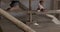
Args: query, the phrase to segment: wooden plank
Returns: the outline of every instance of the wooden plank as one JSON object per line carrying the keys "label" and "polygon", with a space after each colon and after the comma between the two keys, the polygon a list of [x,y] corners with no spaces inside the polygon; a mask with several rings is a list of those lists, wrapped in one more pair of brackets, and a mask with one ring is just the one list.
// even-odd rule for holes
{"label": "wooden plank", "polygon": [[37,12],[37,10],[32,10],[31,13],[34,14],[60,14],[60,10],[51,10],[44,12]]}
{"label": "wooden plank", "polygon": [[12,22],[18,26],[18,27],[22,29],[26,32],[37,32],[35,31],[28,26],[23,23],[11,15],[7,12],[0,8],[0,13],[4,16],[10,20],[12,21],[10,22]]}

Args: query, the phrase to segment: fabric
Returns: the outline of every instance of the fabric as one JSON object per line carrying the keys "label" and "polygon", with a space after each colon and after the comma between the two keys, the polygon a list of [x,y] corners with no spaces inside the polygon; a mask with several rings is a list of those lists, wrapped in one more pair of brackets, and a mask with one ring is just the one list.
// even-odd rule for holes
{"label": "fabric", "polygon": [[43,7],[44,6],[39,3],[39,8],[42,9],[46,9]]}

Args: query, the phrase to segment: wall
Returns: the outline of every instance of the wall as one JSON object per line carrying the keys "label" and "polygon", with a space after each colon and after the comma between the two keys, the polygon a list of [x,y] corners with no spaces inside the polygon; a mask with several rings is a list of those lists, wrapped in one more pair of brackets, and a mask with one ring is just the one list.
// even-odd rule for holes
{"label": "wall", "polygon": [[[52,0],[45,0],[44,4],[45,8],[49,9],[50,11],[52,4]],[[32,10],[36,10],[38,6],[39,0],[32,0]],[[29,1],[27,0],[20,0],[21,2],[22,3],[27,7],[29,8]]]}
{"label": "wall", "polygon": [[[52,9],[52,0],[45,0],[44,4],[45,8],[49,10]],[[8,8],[9,6],[10,2],[8,2],[12,0],[5,0],[7,1],[2,0],[1,3],[2,3],[4,4],[0,6],[0,7],[5,9]],[[32,5],[32,10],[36,10],[38,6],[39,0],[32,0],[32,4],[31,7]],[[20,0],[20,2],[26,6],[28,9],[29,7],[29,0]],[[2,2],[2,1],[3,1],[4,2]],[[5,2],[6,2],[6,3],[5,4]],[[7,6],[8,6],[8,7],[7,7]]]}
{"label": "wall", "polygon": [[44,4],[45,8],[49,9],[47,10],[53,9],[53,0],[45,0],[45,2]]}

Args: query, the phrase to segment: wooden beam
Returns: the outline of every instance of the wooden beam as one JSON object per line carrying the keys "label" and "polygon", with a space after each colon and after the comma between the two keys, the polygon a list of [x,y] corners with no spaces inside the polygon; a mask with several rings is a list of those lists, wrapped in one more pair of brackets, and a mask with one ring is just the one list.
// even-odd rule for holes
{"label": "wooden beam", "polygon": [[32,23],[32,13],[31,4],[31,0],[29,0],[29,13],[30,11],[29,16],[30,14],[29,20],[30,18],[30,23]]}
{"label": "wooden beam", "polygon": [[29,0],[29,10],[31,10],[31,0]]}
{"label": "wooden beam", "polygon": [[26,32],[37,32],[35,31],[25,24],[21,22],[23,21],[20,21],[11,15],[7,12],[0,8],[0,13],[8,19],[12,21],[10,22],[12,22],[18,26],[18,27],[22,29]]}

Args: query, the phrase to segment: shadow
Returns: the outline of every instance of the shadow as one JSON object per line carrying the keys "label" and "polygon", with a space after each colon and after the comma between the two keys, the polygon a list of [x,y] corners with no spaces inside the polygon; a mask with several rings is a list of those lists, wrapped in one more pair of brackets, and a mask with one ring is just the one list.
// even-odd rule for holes
{"label": "shadow", "polygon": [[0,28],[0,32],[3,32],[1,26]]}

